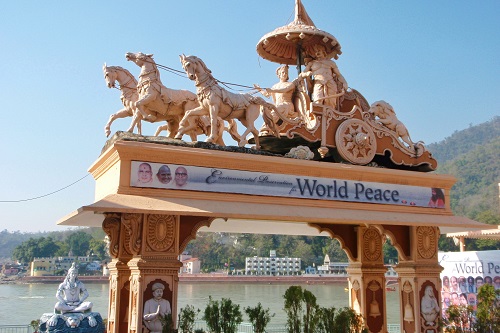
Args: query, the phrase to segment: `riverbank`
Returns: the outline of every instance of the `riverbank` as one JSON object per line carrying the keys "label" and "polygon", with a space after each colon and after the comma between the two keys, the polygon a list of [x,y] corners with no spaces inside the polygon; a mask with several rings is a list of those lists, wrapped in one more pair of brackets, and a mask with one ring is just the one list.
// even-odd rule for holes
{"label": "riverbank", "polygon": [[[183,274],[179,275],[179,282],[194,283],[192,282],[202,283],[225,282],[247,284],[257,283],[274,284],[322,284],[343,283],[347,284],[348,279],[347,275],[309,275],[287,276],[251,275],[229,275],[222,273],[212,273],[210,274]],[[60,283],[64,280],[64,276],[48,276],[38,277],[26,276],[22,277],[14,276],[9,277],[4,277],[0,278],[0,284],[14,284],[12,283],[23,284],[50,283]],[[79,279],[86,283],[109,283],[109,276],[79,276]],[[397,282],[397,278],[393,277],[387,277],[385,282],[389,285]]]}

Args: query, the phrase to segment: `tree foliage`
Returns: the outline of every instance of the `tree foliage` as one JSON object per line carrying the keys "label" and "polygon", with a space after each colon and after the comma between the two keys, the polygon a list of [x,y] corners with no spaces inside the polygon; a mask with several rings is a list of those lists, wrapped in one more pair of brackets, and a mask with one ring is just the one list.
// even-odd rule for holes
{"label": "tree foliage", "polygon": [[55,256],[61,245],[56,242],[50,237],[42,237],[37,239],[31,238],[27,241],[17,246],[14,250],[12,254],[12,258],[24,264],[28,264],[36,257],[40,258],[47,257],[51,257]]}
{"label": "tree foliage", "polygon": [[244,308],[245,312],[248,316],[253,328],[254,333],[265,333],[266,326],[267,326],[271,319],[275,314],[270,314],[270,308],[264,309],[259,301],[257,307],[248,307]]}

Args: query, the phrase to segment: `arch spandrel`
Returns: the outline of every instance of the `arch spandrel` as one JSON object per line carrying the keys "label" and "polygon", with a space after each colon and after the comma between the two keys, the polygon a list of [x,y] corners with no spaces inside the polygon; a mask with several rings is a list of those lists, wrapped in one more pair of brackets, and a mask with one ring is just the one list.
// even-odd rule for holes
{"label": "arch spandrel", "polygon": [[350,261],[356,261],[358,258],[358,252],[356,230],[357,226],[353,225],[333,225],[325,224],[309,223],[310,226],[315,228],[321,232],[325,231],[333,238],[339,241],[342,249],[344,250]]}

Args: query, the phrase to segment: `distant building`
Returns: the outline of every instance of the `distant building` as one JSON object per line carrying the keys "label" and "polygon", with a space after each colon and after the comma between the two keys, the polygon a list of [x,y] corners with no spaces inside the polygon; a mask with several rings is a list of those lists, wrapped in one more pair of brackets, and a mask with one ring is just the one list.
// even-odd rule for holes
{"label": "distant building", "polygon": [[87,256],[66,256],[62,257],[36,258],[30,263],[30,276],[47,276],[54,275],[60,271],[67,271],[71,266],[73,262],[88,264],[86,266],[88,270],[92,270],[94,271],[101,270],[101,264],[98,262],[91,262],[91,257]]}
{"label": "distant building", "polygon": [[5,263],[2,268],[1,273],[7,276],[16,275],[21,271],[21,269],[20,265],[16,264],[11,264]]}
{"label": "distant building", "polygon": [[331,262],[328,254],[325,256],[323,265],[317,267],[317,273],[320,274],[333,274],[340,275],[347,274],[346,268],[348,267],[349,263],[345,262]]}
{"label": "distant building", "polygon": [[190,258],[181,261],[183,265],[180,272],[182,274],[196,274],[200,273],[201,269],[201,261],[197,258]]}
{"label": "distant building", "polygon": [[246,257],[245,262],[245,273],[248,275],[299,275],[301,272],[301,258],[276,257],[276,251],[272,250],[269,257]]}

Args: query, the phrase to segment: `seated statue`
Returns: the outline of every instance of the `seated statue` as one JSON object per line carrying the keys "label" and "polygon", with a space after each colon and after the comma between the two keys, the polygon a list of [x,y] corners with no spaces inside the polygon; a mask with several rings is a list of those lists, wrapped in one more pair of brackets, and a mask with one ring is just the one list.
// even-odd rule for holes
{"label": "seated statue", "polygon": [[[253,85],[260,93],[266,97],[272,97],[277,110],[281,117],[287,119],[294,120],[298,119],[299,114],[296,112],[292,98],[297,86],[297,79],[289,83],[288,65],[282,65],[275,71],[280,81],[278,83],[274,84],[272,88],[262,88],[256,84]],[[273,110],[271,112],[273,123],[278,123],[280,116]],[[265,133],[269,132],[268,127],[264,124],[261,130],[261,133]]]}
{"label": "seated statue", "polygon": [[160,316],[163,317],[167,314],[171,314],[171,309],[169,301],[163,298],[163,292],[166,286],[162,283],[158,282],[153,284],[152,288],[153,292],[153,297],[145,302],[144,307],[144,313],[143,315],[144,323],[148,330],[152,333],[162,333],[163,325]]}
{"label": "seated statue", "polygon": [[73,263],[67,274],[65,280],[60,284],[56,293],[56,297],[58,301],[55,305],[55,313],[80,312],[91,311],[93,305],[92,303],[84,300],[88,298],[89,294],[84,285],[78,278],[78,270],[75,265],[75,263]]}

